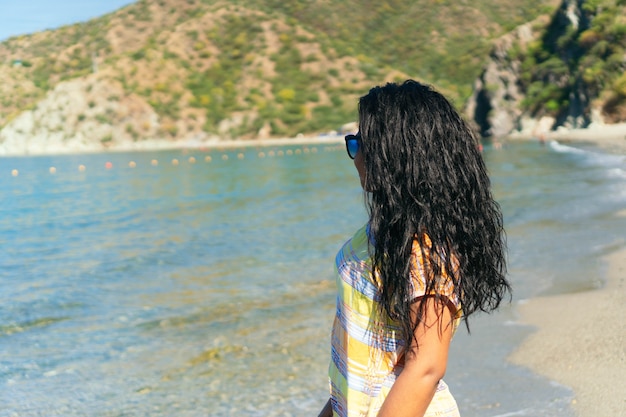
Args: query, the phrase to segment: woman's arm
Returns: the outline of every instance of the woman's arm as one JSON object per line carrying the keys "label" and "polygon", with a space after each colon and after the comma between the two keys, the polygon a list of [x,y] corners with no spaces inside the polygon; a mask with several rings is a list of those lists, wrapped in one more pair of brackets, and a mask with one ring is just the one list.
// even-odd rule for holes
{"label": "woman's arm", "polygon": [[[394,383],[379,412],[378,417],[420,417],[424,415],[436,391],[439,382],[445,374],[449,348],[453,333],[452,314],[448,306],[443,306],[431,296],[424,299],[425,307],[423,316],[424,320],[415,328],[415,335],[418,342],[419,350],[412,345],[412,353],[406,355],[405,362],[405,367]],[[417,309],[419,305],[419,301],[412,305],[412,314],[415,321]]]}
{"label": "woman's arm", "polygon": [[325,405],[322,410],[319,414],[318,417],[332,417],[332,411],[331,400],[329,399]]}

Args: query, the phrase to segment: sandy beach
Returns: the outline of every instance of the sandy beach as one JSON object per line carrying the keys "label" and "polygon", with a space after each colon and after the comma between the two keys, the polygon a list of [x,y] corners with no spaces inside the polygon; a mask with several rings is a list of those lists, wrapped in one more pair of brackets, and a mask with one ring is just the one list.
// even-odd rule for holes
{"label": "sandy beach", "polygon": [[538,329],[509,358],[514,363],[529,367],[534,371],[573,389],[575,397],[571,405],[581,417],[626,416],[626,325],[623,319],[626,314],[626,249],[622,249],[606,257],[608,268],[606,285],[594,291],[536,298],[523,303],[519,309],[522,323],[534,326]]}
{"label": "sandy beach", "polygon": [[[588,128],[582,129],[561,129],[544,133],[543,140],[548,141],[555,140],[561,143],[587,143],[596,145],[612,152],[626,153],[626,123],[621,123],[608,125],[608,124],[601,125],[592,123]],[[506,140],[540,140],[536,136],[529,133],[513,133]]]}
{"label": "sandy beach", "polygon": [[291,138],[274,138],[243,140],[197,140],[193,139],[176,141],[160,139],[150,139],[134,142],[128,141],[117,143],[111,143],[105,147],[100,142],[86,143],[71,141],[60,143],[34,140],[28,143],[16,145],[15,143],[0,143],[0,156],[23,156],[69,154],[81,154],[111,152],[124,152],[185,149],[189,150],[200,149],[239,149],[253,147],[266,147],[292,145],[300,146],[309,145],[326,145],[333,146],[343,143],[343,135],[330,135],[323,135],[302,136]]}
{"label": "sandy beach", "polygon": [[[520,322],[537,328],[509,358],[514,363],[528,367],[534,371],[573,389],[575,395],[571,405],[580,417],[626,416],[626,325],[623,321],[626,311],[626,249],[621,249],[604,258],[607,267],[606,282],[598,290],[535,298],[519,304]],[[587,129],[562,130],[545,134],[544,141],[554,140],[564,144],[592,144],[613,153],[626,154],[626,123],[612,125],[592,126]],[[519,134],[510,136],[507,140],[539,140],[528,135]],[[626,212],[616,214],[624,216]]]}

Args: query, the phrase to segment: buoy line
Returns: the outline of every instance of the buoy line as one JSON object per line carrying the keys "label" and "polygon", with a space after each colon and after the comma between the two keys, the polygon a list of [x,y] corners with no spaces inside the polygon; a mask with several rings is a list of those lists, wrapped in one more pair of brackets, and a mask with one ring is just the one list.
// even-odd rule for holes
{"label": "buoy line", "polygon": [[[296,148],[260,150],[255,153],[246,152],[244,149],[236,149],[229,153],[223,149],[219,149],[212,154],[208,154],[201,158],[206,164],[213,163],[216,159],[221,161],[240,160],[256,156],[259,159],[287,157],[295,155],[301,155],[316,154],[320,150],[315,146],[305,146]],[[168,161],[156,159],[151,159],[149,163],[152,167],[157,167],[165,163],[174,166],[178,166],[185,162],[189,165],[195,165],[199,160],[196,156],[190,156],[185,160],[179,157],[175,157]],[[109,160],[104,163],[103,168],[106,170],[113,170],[119,167],[127,167],[131,169],[137,168],[140,164],[136,160],[131,160],[125,163],[119,163]],[[47,171],[51,175],[59,174],[67,171],[57,166],[50,166]],[[323,150],[326,152],[332,152],[345,149],[343,146],[337,145],[335,146],[324,146]],[[11,177],[18,177],[24,172],[14,167],[10,172]],[[75,169],[82,173],[87,172],[87,164],[79,164]],[[181,152],[184,155],[188,152]]]}

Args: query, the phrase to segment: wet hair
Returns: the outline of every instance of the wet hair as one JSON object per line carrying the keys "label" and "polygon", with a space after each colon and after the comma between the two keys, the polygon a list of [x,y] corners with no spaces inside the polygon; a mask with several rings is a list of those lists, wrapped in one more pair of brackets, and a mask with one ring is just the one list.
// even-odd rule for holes
{"label": "wet hair", "polygon": [[411,319],[410,277],[412,245],[417,239],[427,270],[426,291],[440,301],[441,310],[450,300],[438,293],[437,282],[446,275],[453,282],[455,294],[460,301],[464,320],[469,331],[468,317],[476,311],[489,312],[497,308],[503,297],[512,290],[506,279],[506,245],[501,211],[490,190],[490,182],[476,136],[449,101],[431,87],[412,80],[399,84],[391,83],[371,89],[359,102],[359,129],[362,137],[361,148],[365,170],[364,186],[373,243],[370,248],[381,291],[381,305],[388,315],[400,322],[407,346],[414,341],[414,330],[423,316],[425,304],[422,297],[417,313],[417,322]]}

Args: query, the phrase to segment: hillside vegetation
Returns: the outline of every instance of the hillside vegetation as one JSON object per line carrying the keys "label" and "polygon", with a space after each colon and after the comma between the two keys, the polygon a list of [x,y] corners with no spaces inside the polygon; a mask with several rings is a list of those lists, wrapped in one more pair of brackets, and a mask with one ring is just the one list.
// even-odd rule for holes
{"label": "hillside vegetation", "polygon": [[[73,82],[71,90],[86,104],[82,107],[66,103],[52,129],[47,121],[46,135],[54,131],[67,138],[88,125],[101,134],[100,141],[139,140],[150,137],[188,138],[215,135],[224,138],[283,136],[331,130],[356,118],[356,99],[374,84],[411,77],[434,83],[460,104],[471,94],[471,86],[489,50],[491,40],[540,14],[551,13],[559,5],[559,0],[486,0],[482,1],[412,0],[371,1],[245,0],[231,1],[199,0],[142,0],[108,15],[83,23],[10,39],[0,45],[0,127],[7,125],[25,110],[42,113],[37,104],[62,83]],[[26,125],[34,133],[43,122],[33,117]],[[56,102],[47,101],[45,111],[53,111]],[[116,126],[107,131],[96,126]],[[93,92],[107,91],[105,98]],[[146,117],[133,117],[137,111]]]}
{"label": "hillside vegetation", "polygon": [[563,7],[545,30],[541,38],[527,47],[512,50],[512,59],[521,61],[520,79],[525,98],[522,102],[522,109],[534,116],[551,116],[556,118],[558,124],[562,124],[573,114],[579,113],[586,116],[583,124],[589,122],[589,109],[592,105],[591,101],[597,101],[602,114],[608,122],[626,121],[626,0],[589,0],[581,3],[575,24],[568,21],[568,7]]}

